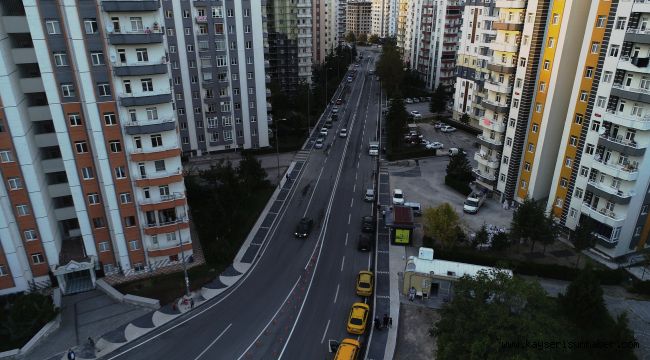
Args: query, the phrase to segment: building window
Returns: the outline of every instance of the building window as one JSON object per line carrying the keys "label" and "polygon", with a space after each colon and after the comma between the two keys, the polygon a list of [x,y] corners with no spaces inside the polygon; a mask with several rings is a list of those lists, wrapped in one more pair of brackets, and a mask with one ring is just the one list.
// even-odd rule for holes
{"label": "building window", "polygon": [[73,85],[71,84],[61,84],[61,89],[63,98],[64,97],[74,97],[75,95],[75,90]]}
{"label": "building window", "polygon": [[121,204],[127,204],[132,202],[132,196],[130,192],[123,192],[125,193],[120,193],[120,200]]}
{"label": "building window", "polygon": [[580,93],[580,101],[585,102],[587,101],[588,96],[587,91],[583,90],[581,90]]}
{"label": "building window", "polygon": [[619,30],[621,30],[625,29],[625,26],[627,18],[625,17],[618,17],[616,21],[615,28]]}
{"label": "building window", "polygon": [[576,124],[582,124],[583,119],[583,115],[581,114],[576,114],[575,116],[575,120],[574,120]]}
{"label": "building window", "polygon": [[47,32],[47,33],[52,35],[61,34],[61,30],[60,23],[58,20],[47,20],[45,21]]}
{"label": "building window", "polygon": [[92,167],[83,167],[81,170],[82,174],[82,178],[85,180],[89,180],[94,178],[94,172]]}
{"label": "building window", "polygon": [[532,126],[532,131],[533,133],[537,133],[538,131],[539,125],[535,123],[533,123]]}
{"label": "building window", "polygon": [[611,81],[612,77],[612,72],[610,71],[605,71],[602,80],[603,82],[608,83]]}
{"label": "building window", "polygon": [[524,166],[524,170],[528,172],[532,171],[531,170],[531,164],[529,162],[525,162]]}
{"label": "building window", "polygon": [[105,125],[110,126],[118,125],[117,124],[117,122],[115,113],[104,113],[103,115],[105,123]]}
{"label": "building window", "polygon": [[543,65],[544,70],[549,70],[550,68],[550,61],[548,60],[544,60]]}
{"label": "building window", "polygon": [[527,182],[525,180],[521,180],[520,185],[522,190],[523,189],[525,190],[527,187]]}
{"label": "building window", "polygon": [[528,152],[533,152],[535,147],[533,143],[529,143],[528,146]]}
{"label": "building window", "polygon": [[154,147],[159,147],[163,145],[162,136],[159,134],[154,134],[156,135],[151,135],[151,146]]}
{"label": "building window", "polygon": [[0,162],[5,163],[9,162],[13,162],[13,156],[11,152],[12,151],[6,150],[2,150],[4,151],[0,151]]}
{"label": "building window", "polygon": [[129,249],[132,251],[138,250],[140,247],[139,241],[137,240],[133,240],[129,241]]}
{"label": "building window", "polygon": [[549,48],[553,48],[555,44],[555,39],[553,37],[549,37],[549,38],[547,42],[547,47]]}
{"label": "building window", "polygon": [[192,45],[187,45],[187,52],[194,52],[194,46]]}
{"label": "building window", "polygon": [[121,143],[119,140],[115,140],[113,141],[109,141],[109,147],[111,152],[113,153],[117,153],[122,151]]}
{"label": "building window", "polygon": [[610,48],[609,52],[609,56],[616,57],[619,55],[619,51],[620,47],[619,45],[611,45]]}
{"label": "building window", "polygon": [[558,207],[562,207],[563,201],[560,197],[556,198],[555,202],[555,206]]}
{"label": "building window", "polygon": [[54,62],[57,67],[61,67],[68,66],[67,57],[66,53],[64,52],[54,52],[53,54]]}
{"label": "building window", "polygon": [[593,144],[587,144],[586,149],[585,147],[585,152],[590,155],[593,155],[594,153],[595,148]]}
{"label": "building window", "polygon": [[18,177],[11,177],[7,179],[8,183],[8,186],[10,190],[17,190],[22,188],[22,182],[20,178]]}
{"label": "building window", "polygon": [[552,19],[552,24],[558,24],[559,22],[559,15],[558,13],[554,13]]}
{"label": "building window", "polygon": [[165,163],[165,161],[163,160],[157,160],[154,162],[155,168],[155,169],[157,172],[161,172],[166,170]]}
{"label": "building window", "polygon": [[86,142],[85,141],[81,141],[79,142],[75,142],[75,148],[77,153],[80,154],[87,153],[88,151],[88,146]]}
{"label": "building window", "polygon": [[574,197],[581,198],[582,198],[583,194],[583,190],[580,188],[576,188],[574,192]]}
{"label": "building window", "polygon": [[18,216],[25,216],[30,214],[30,210],[28,205],[22,204],[21,205],[17,205],[16,208]]}
{"label": "building window", "polygon": [[24,234],[25,241],[32,241],[37,239],[38,237],[36,230],[32,229],[28,229],[30,230],[25,230],[23,234]]}
{"label": "building window", "polygon": [[99,96],[111,96],[111,89],[109,84],[107,83],[99,83],[98,86],[98,90]]}
{"label": "building window", "polygon": [[45,262],[44,257],[42,254],[43,253],[35,253],[31,255],[31,257],[33,264],[40,264]]}
{"label": "building window", "polygon": [[561,178],[560,182],[560,186],[563,188],[566,188],[568,183],[568,180],[565,178]]}
{"label": "building window", "polygon": [[142,17],[130,17],[130,21],[131,27],[133,32],[140,32],[144,31],[144,27],[142,19]]}
{"label": "building window", "polygon": [[99,217],[97,218],[93,218],[92,220],[94,228],[103,228],[106,226],[105,221],[103,217]]}
{"label": "building window", "polygon": [[569,143],[570,145],[575,147],[576,145],[577,147],[578,140],[576,136],[570,136],[570,140]]}
{"label": "building window", "polygon": [[600,96],[597,99],[596,106],[602,108],[604,108],[606,105],[606,97]]}
{"label": "building window", "polygon": [[151,78],[144,78],[146,79],[141,79],[142,91],[145,92],[149,92],[153,91],[153,82]]}
{"label": "building window", "polygon": [[565,166],[570,168],[571,167],[572,159],[569,157],[568,156],[565,160]]}
{"label": "building window", "polygon": [[97,193],[91,193],[87,195],[87,197],[89,205],[95,205],[100,204],[100,195]]}
{"label": "building window", "polygon": [[124,216],[124,221],[125,227],[132,227],[136,225],[136,223],[135,216],[126,216],[125,218]]}
{"label": "building window", "polygon": [[575,219],[577,215],[577,212],[575,208],[570,208],[569,213],[569,215],[570,217]]}
{"label": "building window", "polygon": [[585,78],[591,78],[593,74],[593,67],[587,67],[585,71]]}
{"label": "building window", "polygon": [[136,57],[138,62],[145,62],[149,61],[148,58],[148,52],[146,48],[137,48],[136,51]]}
{"label": "building window", "polygon": [[108,242],[104,241],[99,243],[99,252],[106,252],[110,250],[110,247]]}
{"label": "building window", "polygon": [[98,28],[96,19],[92,18],[88,18],[90,19],[84,19],[84,25],[85,33],[88,34],[93,34],[98,32]]}
{"label": "building window", "polygon": [[589,173],[589,168],[582,166],[580,169],[580,175],[584,177],[587,177]]}
{"label": "building window", "polygon": [[126,171],[124,167],[123,166],[119,166],[114,169],[116,179],[122,179],[126,178]]}
{"label": "building window", "polygon": [[542,104],[540,103],[536,103],[535,107],[535,111],[539,113],[542,112]]}
{"label": "building window", "polygon": [[93,67],[94,66],[98,66],[105,65],[104,57],[102,52],[91,52],[91,58]]}
{"label": "building window", "polygon": [[597,17],[596,26],[598,28],[602,28],[605,26],[606,20],[606,16],[604,15],[600,15]]}
{"label": "building window", "polygon": [[597,132],[599,131],[600,127],[600,122],[597,121],[593,121],[591,125],[591,130]]}

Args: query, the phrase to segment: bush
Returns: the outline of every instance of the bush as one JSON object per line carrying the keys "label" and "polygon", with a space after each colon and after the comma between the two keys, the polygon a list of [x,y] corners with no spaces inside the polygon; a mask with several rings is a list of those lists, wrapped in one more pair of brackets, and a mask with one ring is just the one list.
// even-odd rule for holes
{"label": "bush", "polygon": [[[505,267],[517,274],[543,277],[560,280],[571,281],[576,277],[580,270],[573,267],[553,264],[543,264],[525,261],[506,259],[501,258],[489,253],[480,253],[464,250],[444,250],[436,248],[434,258],[494,267]],[[605,269],[593,270],[602,285],[614,285],[619,284],[626,279],[625,271],[620,269],[615,270]]]}
{"label": "bush", "polygon": [[448,186],[464,195],[468,195],[470,194],[472,190],[470,186],[466,183],[462,181],[459,181],[456,177],[447,175],[449,176],[445,176],[445,184]]}
{"label": "bush", "polygon": [[647,281],[635,281],[632,286],[629,290],[634,293],[646,295],[650,295],[650,280],[645,280]]}
{"label": "bush", "polygon": [[0,297],[0,352],[21,347],[35,335],[41,328],[55,317],[58,312],[53,303],[51,297],[37,293],[21,294]]}

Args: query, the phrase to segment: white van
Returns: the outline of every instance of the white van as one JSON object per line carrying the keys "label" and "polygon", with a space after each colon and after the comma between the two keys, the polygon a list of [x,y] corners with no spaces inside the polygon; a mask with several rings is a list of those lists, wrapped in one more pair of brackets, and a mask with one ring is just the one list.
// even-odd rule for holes
{"label": "white van", "polygon": [[420,216],[422,215],[421,204],[416,202],[406,202],[405,201],[404,206],[411,208],[413,211],[413,215],[416,216]]}
{"label": "white van", "polygon": [[370,143],[369,141],[369,155],[374,156],[378,156],[379,154],[379,142],[375,142],[371,141]]}
{"label": "white van", "polygon": [[472,192],[466,199],[463,205],[463,211],[470,214],[476,214],[484,202],[486,197],[486,194],[482,192]]}

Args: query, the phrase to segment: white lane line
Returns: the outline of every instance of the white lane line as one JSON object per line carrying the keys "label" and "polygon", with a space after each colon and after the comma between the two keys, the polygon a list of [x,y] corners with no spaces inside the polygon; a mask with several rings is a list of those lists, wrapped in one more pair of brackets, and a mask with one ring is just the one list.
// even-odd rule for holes
{"label": "white lane line", "polygon": [[354,203],[354,198],[352,198],[351,201],[350,207],[353,207]]}
{"label": "white lane line", "polygon": [[227,332],[232,325],[232,323],[230,323],[211,343],[193,360],[197,360],[206,353],[209,349],[211,347]]}
{"label": "white lane line", "polygon": [[335,297],[334,298],[333,303],[336,303],[339,291],[340,284],[337,284],[337,288],[335,293]]}
{"label": "white lane line", "polygon": [[326,336],[329,325],[330,324],[330,320],[328,319],[323,335],[321,341],[321,343],[322,345]]}
{"label": "white lane line", "polygon": [[348,226],[351,222],[351,214],[350,212],[348,219]]}
{"label": "white lane line", "polygon": [[346,233],[345,242],[345,246],[347,246],[349,233]]}
{"label": "white lane line", "polygon": [[353,193],[357,192],[356,191],[356,184],[354,184],[353,189]]}
{"label": "white lane line", "polygon": [[372,252],[370,251],[368,254],[368,265],[367,270],[370,271],[371,269],[371,258],[372,260],[371,256]]}
{"label": "white lane line", "polygon": [[358,160],[357,164],[356,168],[357,166],[357,170],[359,167],[359,163],[360,163]]}
{"label": "white lane line", "polygon": [[358,176],[358,172],[359,171],[355,172],[355,182],[357,180]]}
{"label": "white lane line", "polygon": [[344,255],[342,259],[340,271],[342,272],[344,267],[345,260],[345,256]]}
{"label": "white lane line", "polygon": [[244,351],[238,358],[238,360],[242,359],[244,356],[250,349],[258,340],[264,332],[265,332],[272,322],[276,317],[289,298],[300,281],[301,280],[301,276],[300,275],[292,288],[287,295],[287,296],[284,300],[280,305],[275,313],[271,318],[266,325],[258,335]]}

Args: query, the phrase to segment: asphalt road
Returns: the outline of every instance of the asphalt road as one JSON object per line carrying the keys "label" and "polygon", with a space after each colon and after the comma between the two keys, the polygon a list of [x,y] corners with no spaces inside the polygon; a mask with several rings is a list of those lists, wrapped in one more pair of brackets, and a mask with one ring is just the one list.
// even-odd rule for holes
{"label": "asphalt road", "polygon": [[[351,90],[340,111],[339,119],[330,130],[325,143],[332,144],[330,149],[313,149],[307,162],[297,177],[284,207],[270,230],[270,236],[253,267],[236,285],[181,320],[169,323],[103,358],[110,359],[328,359],[328,339],[338,340],[353,336],[346,333],[347,316],[352,303],[363,300],[355,295],[355,277],[358,271],[371,267],[372,254],[357,252],[356,243],[361,230],[361,217],[372,213],[371,204],[363,201],[365,189],[372,186],[374,161],[367,153],[368,141],[375,137],[377,122],[377,103],[379,99],[379,82],[366,75],[372,61],[372,54],[368,51],[353,82],[347,85]],[[292,236],[296,225],[304,215],[313,219],[316,225],[307,239],[297,239]],[[338,130],[344,127],[348,129],[348,138],[338,138]]]}

